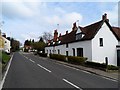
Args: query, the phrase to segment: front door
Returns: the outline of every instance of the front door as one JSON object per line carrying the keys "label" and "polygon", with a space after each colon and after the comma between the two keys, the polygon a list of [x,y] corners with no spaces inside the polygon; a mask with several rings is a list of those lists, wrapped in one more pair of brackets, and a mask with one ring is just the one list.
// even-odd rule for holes
{"label": "front door", "polygon": [[83,48],[77,48],[77,56],[83,57]]}
{"label": "front door", "polygon": [[120,50],[117,50],[117,66],[120,66]]}

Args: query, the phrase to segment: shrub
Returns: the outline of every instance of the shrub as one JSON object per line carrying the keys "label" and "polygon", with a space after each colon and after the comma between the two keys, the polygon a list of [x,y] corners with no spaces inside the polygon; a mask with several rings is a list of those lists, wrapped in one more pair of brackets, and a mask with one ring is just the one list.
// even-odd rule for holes
{"label": "shrub", "polygon": [[65,55],[55,54],[51,54],[48,56],[52,59],[56,59],[62,61],[66,61],[66,56]]}
{"label": "shrub", "polygon": [[118,70],[119,68],[119,67],[111,65],[108,65],[107,68],[109,70]]}
{"label": "shrub", "polygon": [[69,56],[68,57],[68,62],[70,63],[79,64],[83,65],[87,59],[88,58],[81,57]]}
{"label": "shrub", "polygon": [[99,69],[105,70],[107,66],[105,65],[107,64],[101,63],[103,64],[100,63],[88,61],[87,62],[86,60],[85,65],[88,66]]}
{"label": "shrub", "polygon": [[39,53],[39,56],[46,57],[47,57],[47,53]]}
{"label": "shrub", "polygon": [[2,63],[5,64],[10,60],[10,56],[8,55],[6,54],[8,53],[2,52]]}

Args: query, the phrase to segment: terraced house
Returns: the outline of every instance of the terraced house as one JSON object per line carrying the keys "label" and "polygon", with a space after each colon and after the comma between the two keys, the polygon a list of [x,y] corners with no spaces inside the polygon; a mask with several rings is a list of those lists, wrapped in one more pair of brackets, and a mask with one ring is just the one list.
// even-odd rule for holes
{"label": "terraced house", "polygon": [[107,20],[107,14],[103,14],[105,15],[102,15],[102,20],[101,20],[90,25],[84,27],[78,26],[77,26],[75,22],[73,25],[72,30],[69,34],[67,30],[65,35],[61,35],[61,33],[58,37],[58,32],[56,29],[54,32],[54,38],[51,40],[49,40],[48,45],[45,49],[45,52],[49,54],[48,55],[51,53],[58,54],[60,54],[68,56],[78,56],[87,57],[89,61],[97,62],[101,63],[105,63],[107,60],[109,65],[113,65],[117,66],[120,65],[120,28],[118,27],[114,27],[110,25],[109,20],[108,18]]}

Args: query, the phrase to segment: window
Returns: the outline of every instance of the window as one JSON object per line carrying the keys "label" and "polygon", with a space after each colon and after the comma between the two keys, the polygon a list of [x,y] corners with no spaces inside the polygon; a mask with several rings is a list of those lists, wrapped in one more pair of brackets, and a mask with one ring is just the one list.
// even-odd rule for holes
{"label": "window", "polygon": [[75,56],[75,49],[73,47],[73,56]]}
{"label": "window", "polygon": [[78,34],[76,34],[76,40],[78,40],[82,39],[85,35],[86,34],[80,33]]}
{"label": "window", "polygon": [[66,48],[68,48],[68,42],[66,45]]}
{"label": "window", "polygon": [[99,42],[101,47],[103,46],[103,38],[99,38]]}
{"label": "window", "polygon": [[68,56],[68,51],[66,51],[66,56]]}
{"label": "window", "polygon": [[60,54],[60,50],[58,48],[58,54]]}

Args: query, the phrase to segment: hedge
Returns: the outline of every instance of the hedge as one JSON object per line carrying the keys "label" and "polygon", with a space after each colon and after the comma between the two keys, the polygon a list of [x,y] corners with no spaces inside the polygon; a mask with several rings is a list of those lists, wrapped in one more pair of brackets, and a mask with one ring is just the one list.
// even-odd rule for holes
{"label": "hedge", "polygon": [[55,54],[49,54],[49,57],[52,59],[56,59],[62,61],[66,61],[66,56],[65,55]]}
{"label": "hedge", "polygon": [[119,67],[111,65],[108,65],[107,68],[109,70],[119,70]]}
{"label": "hedge", "polygon": [[8,53],[2,52],[2,63],[5,64],[10,60],[10,56],[8,55],[6,54]]}
{"label": "hedge", "polygon": [[68,57],[68,62],[71,63],[83,65],[87,59],[88,58],[81,57],[69,56]]}
{"label": "hedge", "polygon": [[85,64],[87,66],[99,69],[104,70],[107,68],[106,64],[102,63],[103,64],[96,62],[86,61]]}
{"label": "hedge", "polygon": [[39,56],[46,57],[47,57],[47,53],[39,53]]}

